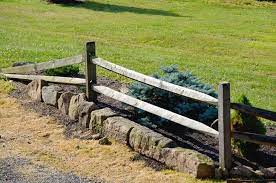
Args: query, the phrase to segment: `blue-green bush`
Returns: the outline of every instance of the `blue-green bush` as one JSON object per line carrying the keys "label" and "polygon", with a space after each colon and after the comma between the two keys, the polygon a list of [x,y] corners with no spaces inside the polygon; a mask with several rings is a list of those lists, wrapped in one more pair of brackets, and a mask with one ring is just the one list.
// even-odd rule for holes
{"label": "blue-green bush", "polygon": [[[129,87],[129,94],[134,97],[138,99],[142,100],[160,107],[167,109],[182,115],[199,121],[209,125],[217,118],[217,108],[204,103],[201,103],[191,99],[166,91],[144,84],[137,82],[133,82]],[[217,97],[217,94],[211,85],[202,82],[195,76],[189,72],[180,72],[176,66],[170,66],[168,67],[161,68],[161,73],[154,74],[153,77],[158,78],[158,79],[199,91],[214,97]],[[138,122],[147,125],[151,123],[158,125],[164,125],[168,124],[168,120],[159,117],[138,109],[136,110],[137,114]]]}

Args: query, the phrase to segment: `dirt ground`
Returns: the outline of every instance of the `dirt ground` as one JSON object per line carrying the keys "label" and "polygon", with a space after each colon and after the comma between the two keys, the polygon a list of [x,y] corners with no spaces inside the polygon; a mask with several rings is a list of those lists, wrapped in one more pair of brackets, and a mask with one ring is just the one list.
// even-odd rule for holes
{"label": "dirt ground", "polygon": [[[22,102],[26,103],[31,102],[25,99],[15,99],[4,93],[0,93],[0,163],[2,176],[4,180],[0,180],[0,182],[19,182],[16,180],[21,180],[26,182],[42,175],[43,180],[55,180],[58,182],[77,182],[69,180],[81,180],[80,182],[180,182],[201,182],[201,180],[197,180],[186,174],[166,169],[157,170],[149,166],[147,162],[133,151],[125,146],[114,142],[109,146],[105,146],[99,145],[97,141],[91,140],[82,140],[75,138],[67,138],[64,132],[65,129],[61,122],[51,116],[45,116],[31,110],[29,110],[22,106]],[[202,182],[214,182],[206,180]],[[57,179],[50,179],[50,177],[55,178]]]}

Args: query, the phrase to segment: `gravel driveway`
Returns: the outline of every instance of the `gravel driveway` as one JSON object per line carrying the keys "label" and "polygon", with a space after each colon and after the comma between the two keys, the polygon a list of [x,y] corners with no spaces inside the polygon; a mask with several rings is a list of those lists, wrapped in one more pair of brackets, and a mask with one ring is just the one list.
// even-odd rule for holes
{"label": "gravel driveway", "polygon": [[55,169],[42,166],[33,164],[30,160],[18,157],[10,157],[12,158],[0,159],[0,183],[98,183],[103,182],[105,181],[95,178],[88,178],[80,177],[72,173],[65,173],[55,170]]}

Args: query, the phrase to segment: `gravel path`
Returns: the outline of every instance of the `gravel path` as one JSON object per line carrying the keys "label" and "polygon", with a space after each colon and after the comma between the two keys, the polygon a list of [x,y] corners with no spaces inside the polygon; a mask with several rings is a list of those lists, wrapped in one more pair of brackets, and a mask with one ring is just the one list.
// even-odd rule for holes
{"label": "gravel path", "polygon": [[80,177],[72,173],[65,173],[55,170],[55,169],[42,166],[33,164],[30,160],[18,157],[11,157],[4,159],[0,159],[0,183],[98,183],[103,182],[105,181],[95,178],[89,178]]}

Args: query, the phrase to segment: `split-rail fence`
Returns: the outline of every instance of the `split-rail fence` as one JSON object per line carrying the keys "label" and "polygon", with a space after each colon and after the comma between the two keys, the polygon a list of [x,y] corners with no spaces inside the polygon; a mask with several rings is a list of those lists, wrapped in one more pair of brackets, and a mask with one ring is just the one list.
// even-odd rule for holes
{"label": "split-rail fence", "polygon": [[[207,134],[218,138],[219,142],[219,164],[222,170],[229,171],[232,165],[232,157],[231,138],[239,139],[254,143],[272,146],[276,146],[276,137],[244,132],[240,132],[231,130],[230,117],[230,112],[231,108],[248,114],[264,118],[269,120],[276,121],[276,112],[266,110],[254,107],[236,103],[231,103],[230,94],[230,83],[226,82],[220,83],[218,87],[218,99],[203,93],[184,87],[172,84],[134,71],[109,62],[101,58],[96,57],[96,49],[95,42],[87,42],[85,46],[85,54],[72,57],[46,62],[1,69],[1,75],[11,79],[32,80],[39,79],[54,83],[58,83],[80,85],[86,85],[86,94],[89,101],[96,101],[98,93],[143,110],[184,126]],[[97,86],[97,79],[96,68],[97,66],[146,84],[183,96],[218,107],[218,131],[200,122],[175,113],[135,98],[119,92],[105,86]],[[83,61],[86,64],[85,79],[81,78],[60,77],[54,76],[30,75],[26,75],[27,73],[66,66],[69,65],[82,63]]]}

